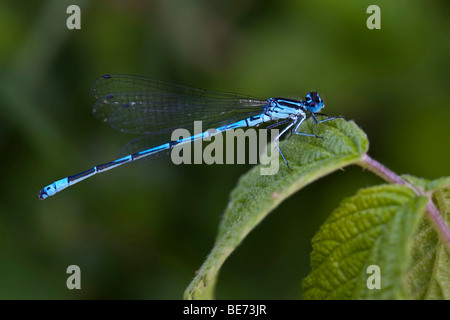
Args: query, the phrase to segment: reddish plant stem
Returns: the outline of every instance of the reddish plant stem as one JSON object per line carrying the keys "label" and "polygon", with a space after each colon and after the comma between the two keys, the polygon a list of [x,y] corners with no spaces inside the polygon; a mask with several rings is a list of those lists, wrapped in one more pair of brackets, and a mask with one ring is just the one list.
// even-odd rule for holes
{"label": "reddish plant stem", "polygon": [[430,220],[445,246],[450,254],[450,231],[446,223],[443,219],[434,203],[433,203],[431,195],[426,193],[405,181],[399,176],[395,173],[383,165],[366,154],[364,154],[361,159],[359,163],[362,167],[368,169],[388,182],[407,186],[413,190],[417,195],[425,196],[429,199],[426,208],[427,214]]}

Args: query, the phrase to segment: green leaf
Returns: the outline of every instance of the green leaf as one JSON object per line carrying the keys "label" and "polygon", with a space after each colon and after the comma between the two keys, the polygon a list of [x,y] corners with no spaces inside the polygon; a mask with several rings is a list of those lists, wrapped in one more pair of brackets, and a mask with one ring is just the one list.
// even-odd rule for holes
{"label": "green leaf", "polygon": [[431,181],[429,180],[424,178],[420,178],[412,175],[401,175],[401,178],[405,181],[409,183],[414,186],[420,190],[425,191],[425,186]]}
{"label": "green leaf", "polygon": [[[441,299],[450,300],[450,255],[446,250],[445,246],[440,242],[437,234],[425,215],[421,221],[414,239],[414,246],[412,254],[411,263],[407,275],[407,283],[410,296],[415,299]],[[434,202],[448,225],[450,225],[450,189],[440,189],[434,193]]]}
{"label": "green leaf", "polygon": [[184,295],[185,299],[212,299],[219,270],[226,259],[252,229],[270,212],[284,200],[297,191],[314,181],[340,168],[357,162],[368,149],[368,143],[366,135],[361,131],[353,121],[347,121],[339,119],[319,124],[315,124],[311,119],[300,126],[303,133],[315,133],[324,139],[294,135],[279,144],[293,171],[289,170],[281,158],[279,172],[273,175],[261,175],[262,165],[256,166],[241,178],[231,197],[222,219],[214,247],[207,258],[186,290]]}
{"label": "green leaf", "polygon": [[[344,200],[321,227],[313,239],[313,251],[311,255],[311,262],[312,272],[303,280],[303,295],[305,299],[391,299],[408,298],[409,294],[406,285],[406,273],[409,265],[413,243],[413,237],[426,206],[428,197],[416,196],[410,188],[399,185],[382,185],[361,190],[353,197]],[[372,273],[368,271],[368,267],[374,265],[379,266],[381,289],[368,289],[367,282]]]}
{"label": "green leaf", "polygon": [[437,190],[450,187],[450,177],[441,177],[431,181],[427,179],[421,178],[416,177],[411,175],[404,175],[400,176],[406,181],[416,186],[425,191],[433,192]]}
{"label": "green leaf", "polygon": [[425,189],[425,190],[429,191],[433,191],[441,189],[450,187],[450,177],[442,177],[431,181],[426,184]]}

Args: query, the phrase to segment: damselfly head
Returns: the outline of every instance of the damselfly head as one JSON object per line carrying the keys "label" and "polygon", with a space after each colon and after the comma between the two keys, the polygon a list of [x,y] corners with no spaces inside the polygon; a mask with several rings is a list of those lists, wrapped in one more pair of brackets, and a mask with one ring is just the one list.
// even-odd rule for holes
{"label": "damselfly head", "polygon": [[305,107],[310,111],[314,113],[320,112],[321,109],[325,107],[323,100],[322,100],[317,92],[311,92],[307,94],[305,98]]}

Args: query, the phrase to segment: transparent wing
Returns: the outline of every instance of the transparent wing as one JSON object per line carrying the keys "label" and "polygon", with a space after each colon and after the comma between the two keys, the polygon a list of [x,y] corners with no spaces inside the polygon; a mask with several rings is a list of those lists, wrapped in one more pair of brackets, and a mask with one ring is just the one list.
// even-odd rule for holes
{"label": "transparent wing", "polygon": [[250,96],[216,91],[207,91],[182,85],[173,84],[143,77],[126,75],[107,75],[96,79],[91,88],[91,92],[97,100],[93,110],[94,115],[102,121],[106,122],[116,129],[125,132],[149,135],[172,131],[177,128],[184,128],[192,132],[194,121],[201,121],[204,129],[214,128],[247,118],[261,113],[268,101]]}

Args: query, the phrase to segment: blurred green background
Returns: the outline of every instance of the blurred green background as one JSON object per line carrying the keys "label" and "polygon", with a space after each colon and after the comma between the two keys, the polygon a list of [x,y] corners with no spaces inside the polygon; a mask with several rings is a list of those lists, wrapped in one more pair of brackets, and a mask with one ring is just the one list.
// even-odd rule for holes
{"label": "blurred green background", "polygon": [[[264,1],[250,0],[228,1],[132,1],[128,0],[66,1],[0,1],[0,145],[1,149],[0,244],[0,298],[5,299],[179,299],[212,247],[221,215],[227,204],[229,194],[249,165],[173,165],[168,158],[123,167],[85,181],[45,201],[38,201],[38,190],[53,181],[114,159],[122,146],[133,137],[122,134],[95,119],[91,112],[94,101],[89,91],[92,80],[108,72],[134,74],[210,89],[238,92],[266,98],[273,96],[303,97],[310,90],[319,90],[326,102],[325,113],[353,119],[369,135],[371,156],[395,171],[430,178],[448,175],[450,106],[449,1]],[[301,299],[301,281],[308,273],[312,237],[320,225],[344,197],[351,196],[360,188],[383,182],[372,174],[357,167],[348,167],[316,182],[286,201],[260,224],[226,262],[220,274],[215,296],[220,299]],[[66,268],[73,264],[81,267],[83,289],[70,291],[66,287]],[[68,30],[66,8],[72,4],[80,5],[82,30]],[[366,8],[372,3],[381,7],[381,30],[368,30]]]}

